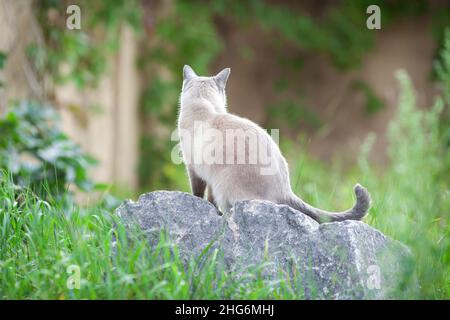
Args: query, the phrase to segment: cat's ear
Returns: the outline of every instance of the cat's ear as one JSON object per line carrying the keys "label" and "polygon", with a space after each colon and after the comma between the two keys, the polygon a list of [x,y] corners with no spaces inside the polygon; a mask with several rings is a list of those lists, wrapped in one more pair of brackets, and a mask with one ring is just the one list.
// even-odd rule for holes
{"label": "cat's ear", "polygon": [[183,70],[183,80],[189,80],[195,77],[197,77],[197,75],[192,68],[188,65],[184,65]]}
{"label": "cat's ear", "polygon": [[227,80],[231,71],[231,69],[230,68],[226,68],[221,71],[215,76],[214,75],[214,79],[219,87],[219,88],[224,89],[226,85]]}

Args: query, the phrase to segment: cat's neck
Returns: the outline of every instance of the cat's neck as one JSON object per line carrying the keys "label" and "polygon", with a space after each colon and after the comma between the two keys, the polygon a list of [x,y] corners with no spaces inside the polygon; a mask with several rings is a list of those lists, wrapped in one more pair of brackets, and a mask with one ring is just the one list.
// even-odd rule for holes
{"label": "cat's neck", "polygon": [[205,119],[215,116],[218,114],[228,113],[226,107],[221,101],[216,100],[216,101],[202,97],[197,97],[193,98],[191,97],[188,99],[181,99],[181,115],[187,116],[194,119]]}
{"label": "cat's neck", "polygon": [[181,100],[181,104],[194,106],[197,108],[204,108],[202,107],[208,108],[217,113],[226,113],[227,111],[226,100],[226,96],[225,98],[219,94],[210,90],[206,88],[200,88],[200,90],[190,91],[182,93]]}

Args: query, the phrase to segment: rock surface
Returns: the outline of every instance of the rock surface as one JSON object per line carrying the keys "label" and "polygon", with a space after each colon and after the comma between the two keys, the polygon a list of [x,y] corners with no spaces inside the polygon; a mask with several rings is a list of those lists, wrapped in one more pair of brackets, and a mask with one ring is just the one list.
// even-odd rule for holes
{"label": "rock surface", "polygon": [[410,255],[407,248],[364,223],[357,221],[349,221],[320,224],[307,216],[285,205],[278,205],[268,201],[251,200],[236,203],[231,212],[223,216],[207,201],[183,192],[158,191],[142,195],[137,202],[126,201],[116,211],[126,225],[130,227],[137,223],[147,236],[150,246],[156,246],[160,238],[161,230],[165,230],[171,242],[177,246],[181,260],[185,263],[200,256],[205,250],[218,249],[221,258],[219,263],[223,263],[226,268],[239,274],[264,263],[263,276],[269,279],[278,278],[281,269],[294,286],[302,291],[303,296],[308,299],[375,299],[390,298],[397,285],[402,278],[404,262]]}

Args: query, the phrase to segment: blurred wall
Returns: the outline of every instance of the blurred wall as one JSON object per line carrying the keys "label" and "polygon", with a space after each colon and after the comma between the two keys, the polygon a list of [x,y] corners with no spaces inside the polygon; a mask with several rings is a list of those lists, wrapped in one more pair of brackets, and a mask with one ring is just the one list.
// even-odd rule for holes
{"label": "blurred wall", "polygon": [[108,70],[101,80],[97,88],[87,89],[81,92],[72,85],[57,87],[55,96],[57,104],[61,109],[64,129],[73,139],[83,147],[85,151],[92,155],[99,161],[99,165],[93,169],[93,175],[95,180],[108,183],[115,182],[121,187],[135,189],[137,185],[137,179],[136,170],[138,155],[139,127],[138,118],[139,78],[135,63],[137,46],[133,33],[128,27],[123,27],[121,33],[121,39],[120,48],[117,53],[110,57],[105,57],[109,62]]}
{"label": "blurred wall", "polygon": [[6,68],[0,74],[0,80],[6,83],[5,87],[0,88],[0,113],[5,110],[8,103],[17,99],[36,99],[46,103],[46,95],[51,97],[51,102],[61,113],[63,130],[87,152],[99,161],[99,165],[92,169],[92,175],[95,181],[108,183],[115,182],[121,187],[133,189],[137,187],[136,165],[137,167],[139,133],[138,120],[139,77],[136,68],[137,45],[132,31],[124,27],[121,32],[120,48],[116,54],[106,58],[109,65],[108,71],[102,78],[97,88],[92,88],[81,91],[70,85],[50,87],[48,79],[38,75],[33,69],[25,54],[27,46],[32,43],[40,44],[43,42],[41,33],[32,11],[31,1],[0,0],[0,50],[7,53]]}
{"label": "blurred wall", "polygon": [[0,89],[0,115],[5,109],[8,101],[20,98],[27,99],[42,99],[44,96],[44,88],[45,84],[34,71],[32,65],[26,57],[26,48],[31,42],[42,43],[42,38],[39,27],[32,13],[31,1],[0,0],[0,51],[7,53],[8,55],[5,68],[0,71],[0,79],[4,84]]}
{"label": "blurred wall", "polygon": [[[431,18],[426,17],[411,19],[400,19],[392,24],[373,31],[376,35],[375,46],[364,58],[361,67],[350,71],[339,71],[331,63],[327,57],[313,53],[304,53],[287,45],[280,50],[272,45],[271,38],[276,34],[268,35],[256,25],[244,31],[228,21],[221,21],[220,30],[225,42],[225,50],[213,65],[215,73],[225,67],[231,67],[232,71],[227,86],[229,108],[233,112],[251,119],[261,124],[266,123],[269,116],[265,111],[265,107],[284,99],[301,100],[300,105],[318,116],[322,124],[318,129],[302,124],[295,128],[284,127],[280,128],[280,141],[287,136],[295,138],[298,133],[307,133],[308,153],[325,160],[330,160],[336,155],[350,162],[355,159],[360,147],[370,132],[377,133],[377,140],[370,158],[380,163],[386,163],[386,129],[396,110],[398,95],[398,88],[394,73],[399,69],[405,69],[411,77],[417,93],[417,102],[420,107],[431,107],[436,91],[435,85],[431,81],[432,62],[437,45],[430,31]],[[368,114],[365,109],[366,100],[362,92],[352,89],[352,83],[356,80],[364,80],[385,103],[384,108],[373,114]],[[303,67],[297,70],[284,66],[280,62],[284,57],[288,58],[297,57],[303,59]],[[287,79],[292,85],[282,92],[275,90],[274,85],[279,78]],[[247,57],[241,53],[243,43],[247,46]]]}

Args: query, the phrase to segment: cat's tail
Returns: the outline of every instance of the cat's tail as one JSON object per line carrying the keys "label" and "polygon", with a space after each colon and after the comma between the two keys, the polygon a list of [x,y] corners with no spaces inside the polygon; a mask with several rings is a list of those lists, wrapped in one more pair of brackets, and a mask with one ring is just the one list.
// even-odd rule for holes
{"label": "cat's tail", "polygon": [[342,212],[330,212],[316,208],[308,204],[299,198],[293,193],[286,202],[286,204],[299,211],[309,216],[320,223],[327,222],[335,221],[352,220],[361,220],[366,214],[370,206],[371,200],[370,196],[368,192],[364,187],[359,184],[355,184],[354,190],[356,197],[356,203],[352,208]]}

